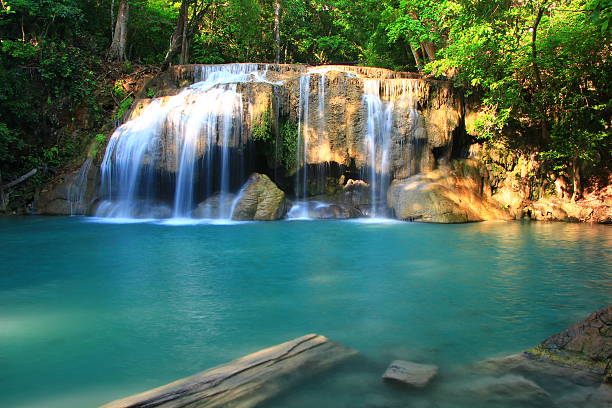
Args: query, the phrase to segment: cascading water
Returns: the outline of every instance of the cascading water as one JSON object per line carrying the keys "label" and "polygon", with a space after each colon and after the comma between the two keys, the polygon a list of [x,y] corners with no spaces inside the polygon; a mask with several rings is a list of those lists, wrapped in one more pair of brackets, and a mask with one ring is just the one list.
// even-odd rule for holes
{"label": "cascading water", "polygon": [[297,169],[296,174],[296,196],[302,203],[296,203],[296,208],[293,212],[295,218],[308,218],[308,208],[306,204],[308,193],[308,132],[310,131],[309,124],[310,86],[311,74],[305,74],[300,77],[299,92],[298,123],[297,155],[296,160]]}
{"label": "cascading water", "polygon": [[82,215],[86,213],[87,207],[86,209],[85,197],[88,186],[88,176],[93,160],[90,156],[83,163],[69,188],[68,196],[70,204],[70,215]]}
{"label": "cascading water", "polygon": [[[237,199],[235,194],[252,170],[259,170],[266,165],[274,169],[274,181],[283,179],[283,174],[277,175],[279,158],[285,142],[280,140],[279,122],[297,121],[295,199],[289,218],[314,217],[309,200],[317,199],[315,210],[327,201],[334,211],[352,216],[367,215],[381,218],[387,215],[386,194],[392,177],[407,177],[436,162],[416,101],[427,97],[430,84],[420,79],[376,71],[368,78],[368,69],[334,66],[312,68],[257,64],[228,64],[176,69],[176,80],[192,70],[196,82],[176,95],[149,100],[138,116],[118,128],[109,142],[101,168],[101,193],[96,215],[127,218],[230,218]],[[263,164],[262,152],[269,148],[268,139],[250,139],[249,134],[260,124],[265,124],[275,137],[274,160]],[[289,93],[296,84],[285,87],[240,86],[246,82],[284,84],[267,80],[268,70],[272,78],[288,81],[299,78],[299,98]],[[291,109],[285,109],[281,104],[288,101]]]}
{"label": "cascading water", "polygon": [[265,79],[266,71],[260,73],[258,64],[233,64],[217,66],[197,66],[194,76],[199,81],[172,97],[154,99],[138,117],[127,122],[117,129],[109,142],[101,167],[103,201],[98,207],[96,215],[100,216],[130,218],[190,218],[198,201],[218,192],[220,197],[216,208],[204,207],[202,216],[208,218],[230,218],[232,205],[228,197],[236,179],[241,185],[245,178],[245,174],[235,174],[234,167],[242,168],[242,160],[232,160],[245,142],[242,132],[242,96],[237,90],[237,84],[250,81],[259,82],[270,82]]}
{"label": "cascading water", "polygon": [[364,148],[367,153],[368,173],[366,178],[370,185],[371,197],[371,217],[383,216],[383,208],[386,201],[386,193],[390,181],[389,166],[389,153],[391,145],[391,139],[393,124],[393,101],[382,101],[380,94],[381,84],[379,80],[365,80],[363,99],[367,107],[367,117],[366,132],[364,140]]}

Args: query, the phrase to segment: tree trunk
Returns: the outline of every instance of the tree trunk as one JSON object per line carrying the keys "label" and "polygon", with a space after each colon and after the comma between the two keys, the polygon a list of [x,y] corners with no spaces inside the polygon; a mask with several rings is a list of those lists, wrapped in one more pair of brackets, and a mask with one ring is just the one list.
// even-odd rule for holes
{"label": "tree trunk", "polygon": [[187,13],[185,13],[184,21],[183,21],[182,25],[183,30],[181,36],[181,40],[179,62],[180,66],[188,63],[189,53],[189,41],[188,28],[189,30],[187,19]]}
{"label": "tree trunk", "polygon": [[129,8],[128,0],[120,0],[112,42],[109,51],[109,60],[113,60],[126,61],[126,56],[127,32],[127,27]]}
{"label": "tree trunk", "polygon": [[581,187],[580,172],[578,159],[574,158],[572,161],[572,174],[573,188],[573,192],[571,200],[573,203],[576,199],[580,197],[581,193]]}
{"label": "tree trunk", "polygon": [[178,54],[181,49],[182,49],[183,37],[187,30],[188,16],[188,12],[190,0],[183,0],[180,9],[176,27],[171,37],[168,50],[165,56],[164,61],[162,64],[161,69],[164,70],[168,67],[174,56]]}
{"label": "tree trunk", "polygon": [[111,32],[111,40],[114,40],[114,33],[115,21],[114,12],[115,0],[112,0],[111,3],[110,8],[111,24],[110,28]]}
{"label": "tree trunk", "polygon": [[5,197],[3,185],[2,174],[0,169],[0,211],[5,211],[6,209],[7,203],[5,203]]}
{"label": "tree trunk", "polygon": [[545,9],[543,6],[538,11],[532,30],[532,41],[531,45],[532,51],[532,63],[535,77],[537,86],[540,90],[543,88],[543,84],[541,78],[539,67],[537,63],[537,51],[536,44],[537,34],[537,30]]}
{"label": "tree trunk", "polygon": [[280,0],[275,0],[275,16],[274,21],[275,43],[276,52],[275,55],[275,63],[278,64],[280,63],[280,53],[281,49],[280,36],[280,17],[281,7]]}
{"label": "tree trunk", "polygon": [[415,65],[416,63],[417,70],[421,71],[423,66],[420,59],[418,51],[420,50],[416,49],[415,49],[413,45],[411,43],[410,46],[413,56],[415,60]]}
{"label": "tree trunk", "polygon": [[422,44],[430,61],[434,61],[435,59],[435,48],[433,44],[434,43],[429,42],[425,41],[427,42],[423,42]]}

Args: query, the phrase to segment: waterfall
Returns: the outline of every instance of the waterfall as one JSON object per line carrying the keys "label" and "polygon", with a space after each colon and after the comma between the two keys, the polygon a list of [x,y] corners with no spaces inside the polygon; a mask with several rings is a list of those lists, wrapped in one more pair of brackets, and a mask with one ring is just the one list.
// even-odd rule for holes
{"label": "waterfall", "polygon": [[393,123],[393,101],[382,101],[380,94],[381,84],[380,80],[365,80],[363,99],[367,107],[367,115],[366,132],[364,140],[364,147],[367,154],[367,161],[368,173],[366,178],[370,185],[371,197],[371,216],[375,217],[385,215],[381,212],[386,201],[386,193],[390,181],[389,166],[389,153],[390,149]]}
{"label": "waterfall", "polygon": [[[299,91],[298,124],[298,130],[297,151],[296,164],[297,168],[296,175],[296,199],[306,201],[308,196],[308,145],[309,119],[310,89],[310,74],[305,74],[300,76]],[[302,206],[303,210],[299,213],[299,218],[308,218],[308,211],[306,206]]]}
{"label": "waterfall", "polygon": [[87,203],[84,202],[88,186],[88,176],[93,160],[90,156],[84,162],[80,168],[79,171],[70,185],[68,195],[70,206],[70,215],[82,215],[86,213],[87,209]]}
{"label": "waterfall", "polygon": [[242,119],[243,111],[242,96],[237,90],[237,84],[251,81],[272,83],[265,79],[266,70],[259,72],[260,64],[231,64],[222,65],[196,66],[194,76],[197,82],[174,96],[154,99],[138,116],[119,127],[111,136],[101,167],[102,201],[95,215],[110,217],[135,218],[190,218],[198,202],[218,192],[221,197],[217,211],[209,211],[204,215],[213,218],[230,218],[231,204],[227,204],[231,190],[244,181],[246,175],[236,171],[234,167],[242,167],[243,158],[237,158],[245,141],[242,134]]}

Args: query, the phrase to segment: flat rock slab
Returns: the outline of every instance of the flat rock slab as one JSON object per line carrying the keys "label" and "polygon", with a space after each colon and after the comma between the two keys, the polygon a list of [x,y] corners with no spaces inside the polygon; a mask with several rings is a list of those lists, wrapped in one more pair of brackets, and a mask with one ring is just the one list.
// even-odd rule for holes
{"label": "flat rock slab", "polygon": [[278,394],[298,381],[329,368],[355,355],[356,351],[316,334],[311,334],[259,351],[241,358],[152,390],[106,404],[102,408],[154,407],[173,408],[186,407],[195,408],[234,407],[247,408],[252,407]]}
{"label": "flat rock slab", "polygon": [[429,383],[437,374],[438,370],[438,366],[421,364],[400,360],[394,360],[383,375],[383,379],[396,381],[411,385],[415,387],[423,387]]}

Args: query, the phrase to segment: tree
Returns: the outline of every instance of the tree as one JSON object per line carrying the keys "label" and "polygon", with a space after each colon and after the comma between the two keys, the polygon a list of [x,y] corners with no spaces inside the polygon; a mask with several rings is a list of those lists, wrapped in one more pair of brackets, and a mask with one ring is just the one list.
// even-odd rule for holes
{"label": "tree", "polygon": [[128,26],[129,6],[128,0],[120,0],[114,31],[112,37],[112,42],[108,54],[108,58],[111,60],[127,61],[126,52]]}
{"label": "tree", "polygon": [[190,49],[196,29],[203,19],[210,7],[214,5],[214,0],[182,0],[176,25],[169,42],[169,46],[162,64],[162,70],[166,69],[176,55],[179,55],[179,64],[185,64],[189,61]]}

